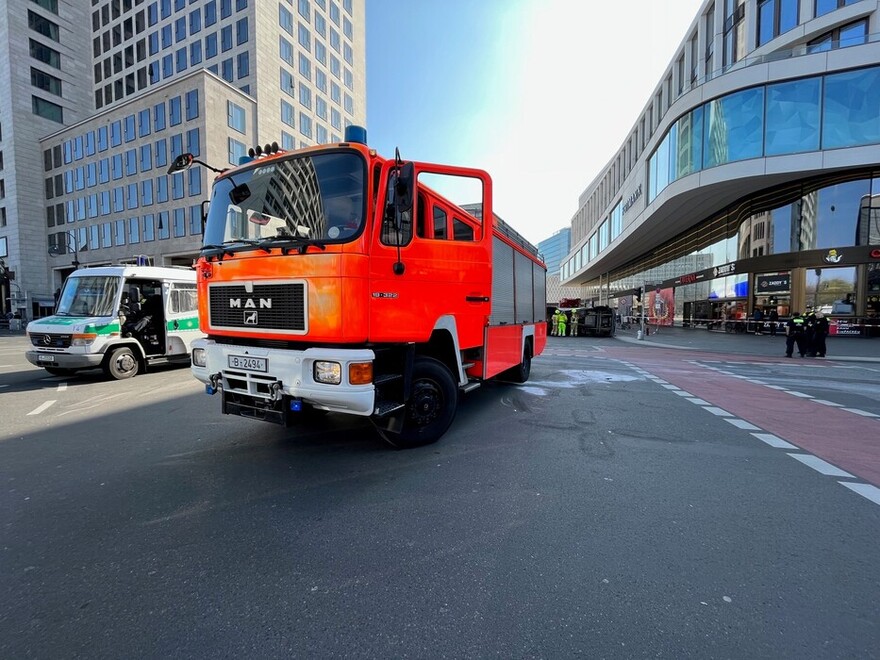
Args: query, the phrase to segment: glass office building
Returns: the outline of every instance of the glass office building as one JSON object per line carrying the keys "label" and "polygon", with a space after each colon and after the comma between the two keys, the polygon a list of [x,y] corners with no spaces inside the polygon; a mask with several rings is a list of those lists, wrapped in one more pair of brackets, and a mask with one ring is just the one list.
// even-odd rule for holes
{"label": "glass office building", "polygon": [[601,173],[581,195],[579,210],[572,222],[572,248],[559,270],[563,284],[581,286],[586,298],[631,308],[634,294],[642,287],[664,309],[662,323],[709,326],[722,318],[749,318],[756,307],[786,316],[813,306],[833,317],[833,333],[875,335],[880,311],[880,116],[880,43],[876,3],[840,0],[706,1],[668,68],[608,170]]}

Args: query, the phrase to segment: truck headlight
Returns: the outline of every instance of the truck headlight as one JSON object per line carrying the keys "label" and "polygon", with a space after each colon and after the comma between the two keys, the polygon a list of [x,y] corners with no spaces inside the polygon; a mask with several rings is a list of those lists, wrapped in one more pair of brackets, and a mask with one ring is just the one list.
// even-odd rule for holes
{"label": "truck headlight", "polygon": [[97,333],[83,333],[79,334],[73,334],[71,344],[73,346],[90,346],[94,342],[97,337]]}
{"label": "truck headlight", "polygon": [[326,384],[340,384],[342,371],[340,363],[327,361],[316,361],[314,364],[314,381]]}
{"label": "truck headlight", "polygon": [[206,367],[206,350],[202,348],[193,348],[191,358],[193,366]]}

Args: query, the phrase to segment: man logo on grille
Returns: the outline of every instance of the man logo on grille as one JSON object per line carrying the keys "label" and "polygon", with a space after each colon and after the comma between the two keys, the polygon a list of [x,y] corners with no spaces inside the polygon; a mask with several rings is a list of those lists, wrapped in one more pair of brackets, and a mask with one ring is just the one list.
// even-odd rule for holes
{"label": "man logo on grille", "polygon": [[246,312],[244,315],[244,324],[249,325],[256,326],[258,323],[258,313],[255,311],[251,312]]}

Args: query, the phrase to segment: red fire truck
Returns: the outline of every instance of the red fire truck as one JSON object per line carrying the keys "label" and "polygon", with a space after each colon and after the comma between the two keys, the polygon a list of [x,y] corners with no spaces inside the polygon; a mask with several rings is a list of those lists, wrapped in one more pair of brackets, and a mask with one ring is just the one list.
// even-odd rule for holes
{"label": "red fire truck", "polygon": [[[531,361],[546,345],[545,300],[546,268],[536,249],[492,213],[492,182],[482,170],[383,158],[367,146],[365,129],[349,126],[345,142],[284,152],[275,145],[252,149],[237,167],[220,171],[214,183],[204,227],[204,242],[197,264],[200,327],[207,337],[193,344],[192,371],[210,394],[221,393],[223,413],[288,425],[316,410],[370,417],[384,440],[399,448],[434,443],[452,424],[460,395],[492,377],[522,383],[529,378]],[[482,201],[466,210],[424,184],[425,175],[471,178],[481,185]],[[172,173],[201,162],[184,153],[168,169]]]}

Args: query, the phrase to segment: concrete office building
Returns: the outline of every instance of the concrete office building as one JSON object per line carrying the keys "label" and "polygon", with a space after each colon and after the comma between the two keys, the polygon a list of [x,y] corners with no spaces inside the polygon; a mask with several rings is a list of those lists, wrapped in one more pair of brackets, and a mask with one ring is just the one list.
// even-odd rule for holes
{"label": "concrete office building", "polygon": [[[193,263],[201,242],[201,202],[208,198],[212,173],[200,167],[171,176],[164,174],[174,157],[189,150],[214,167],[223,168],[237,163],[250,147],[276,142],[286,150],[341,140],[347,124],[365,124],[365,0],[91,0],[91,5],[53,0],[0,0],[6,14],[17,17],[21,62],[5,71],[22,92],[13,113],[0,115],[5,140],[13,136],[31,156],[15,166],[15,177],[30,182],[24,198],[18,189],[14,204],[6,204],[6,226],[0,226],[0,247],[8,245],[4,261],[17,272],[9,305],[20,307],[28,319],[49,312],[53,293],[77,262],[87,266],[133,260],[141,254],[157,265]],[[56,72],[57,84],[25,74],[28,64]],[[41,18],[29,25],[18,19],[30,11]],[[30,96],[49,98],[56,108],[30,100]],[[70,47],[61,47],[53,35],[71,39]],[[27,199],[28,208],[20,209],[20,199]],[[28,50],[29,41],[40,44]]]}
{"label": "concrete office building", "polygon": [[766,312],[775,308],[782,318],[813,305],[834,313],[833,333],[877,335],[880,312],[880,229],[869,226],[880,216],[873,208],[880,197],[880,17],[877,0],[709,0],[703,4],[675,55],[610,164],[583,191],[572,224],[572,247],[559,269],[563,285],[580,286],[586,298],[623,307],[640,288],[662,300],[667,322],[699,325],[725,318],[747,318],[757,306]]}

